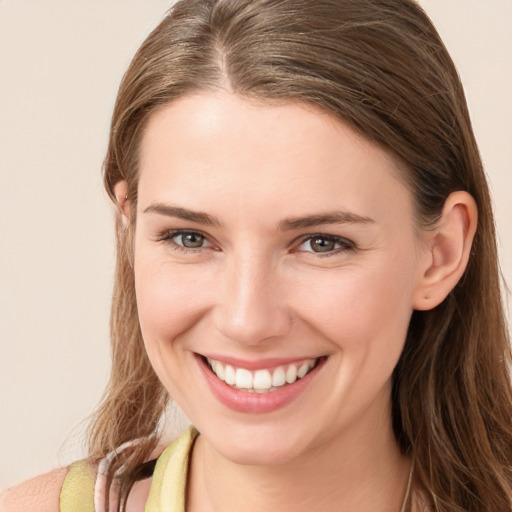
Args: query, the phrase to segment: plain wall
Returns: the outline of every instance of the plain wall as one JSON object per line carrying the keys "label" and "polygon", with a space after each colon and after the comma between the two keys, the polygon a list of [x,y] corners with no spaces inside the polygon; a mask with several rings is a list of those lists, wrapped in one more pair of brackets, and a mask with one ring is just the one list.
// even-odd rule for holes
{"label": "plain wall", "polygon": [[[101,396],[109,369],[108,321],[113,269],[112,209],[103,191],[100,170],[106,146],[109,121],[119,80],[137,47],[171,4],[163,0],[43,0],[0,0],[0,488],[84,456],[81,438],[83,423]],[[512,283],[512,35],[512,0],[422,0],[422,4],[434,20],[459,69],[467,94],[474,126],[494,194],[503,268],[507,280]]]}

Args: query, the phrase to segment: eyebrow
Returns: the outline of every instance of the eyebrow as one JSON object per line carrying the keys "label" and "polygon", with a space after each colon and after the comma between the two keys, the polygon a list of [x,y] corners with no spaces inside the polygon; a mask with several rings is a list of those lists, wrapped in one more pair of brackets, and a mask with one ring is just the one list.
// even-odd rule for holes
{"label": "eyebrow", "polygon": [[166,216],[178,218],[209,226],[220,226],[221,222],[215,217],[206,213],[169,205],[167,205],[160,203],[154,203],[146,208],[143,213],[155,213]]}
{"label": "eyebrow", "polygon": [[[334,211],[325,213],[285,219],[278,224],[278,230],[283,231],[293,230],[331,224],[368,224],[376,222],[373,219],[350,212],[344,211]],[[178,218],[209,226],[220,227],[222,224],[218,218],[204,212],[196,211],[180,207],[158,203],[153,203],[145,209],[143,213],[154,213],[166,216]]]}
{"label": "eyebrow", "polygon": [[370,224],[375,222],[373,219],[350,212],[342,211],[335,211],[322,214],[313,215],[302,217],[286,219],[280,222],[278,228],[282,231],[299,229],[331,224]]}

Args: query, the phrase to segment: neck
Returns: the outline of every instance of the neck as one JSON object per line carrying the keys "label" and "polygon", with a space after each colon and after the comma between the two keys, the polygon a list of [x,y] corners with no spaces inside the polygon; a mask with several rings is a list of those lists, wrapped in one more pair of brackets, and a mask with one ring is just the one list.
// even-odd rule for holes
{"label": "neck", "polygon": [[316,510],[328,511],[389,512],[400,512],[408,481],[410,461],[401,454],[393,434],[389,411],[377,421],[375,417],[363,427],[360,421],[352,428],[347,428],[324,443],[290,460],[276,465],[256,466],[239,464],[224,458],[202,435],[197,440],[193,454],[189,482],[187,510],[206,512],[262,511],[293,510],[297,512]]}

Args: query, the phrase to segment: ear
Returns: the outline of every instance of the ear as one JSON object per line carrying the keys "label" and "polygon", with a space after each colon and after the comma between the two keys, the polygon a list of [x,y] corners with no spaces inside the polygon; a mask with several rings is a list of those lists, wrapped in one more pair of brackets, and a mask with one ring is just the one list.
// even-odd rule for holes
{"label": "ear", "polygon": [[468,192],[458,191],[451,194],[446,200],[441,217],[432,231],[425,231],[425,238],[422,259],[424,263],[421,270],[420,280],[414,294],[413,307],[418,310],[428,310],[432,309],[441,303],[456,285],[465,271],[469,258],[473,240],[476,230],[478,213],[476,204],[472,196]]}
{"label": "ear", "polygon": [[128,197],[128,187],[126,181],[123,180],[118,182],[114,186],[114,192],[116,199],[117,206],[119,210],[123,224],[125,227],[129,224],[130,216],[130,203]]}

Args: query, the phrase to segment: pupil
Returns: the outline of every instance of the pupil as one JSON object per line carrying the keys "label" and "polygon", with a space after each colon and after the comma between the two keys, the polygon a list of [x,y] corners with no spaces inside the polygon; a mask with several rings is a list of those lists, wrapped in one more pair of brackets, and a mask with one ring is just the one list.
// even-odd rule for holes
{"label": "pupil", "polygon": [[311,240],[310,244],[312,249],[316,252],[327,252],[331,251],[335,249],[335,241],[331,239],[325,238],[316,238]]}
{"label": "pupil", "polygon": [[186,234],[182,235],[182,242],[185,247],[190,248],[198,248],[202,246],[204,239],[204,237],[200,235],[192,233],[188,233],[190,234]]}

